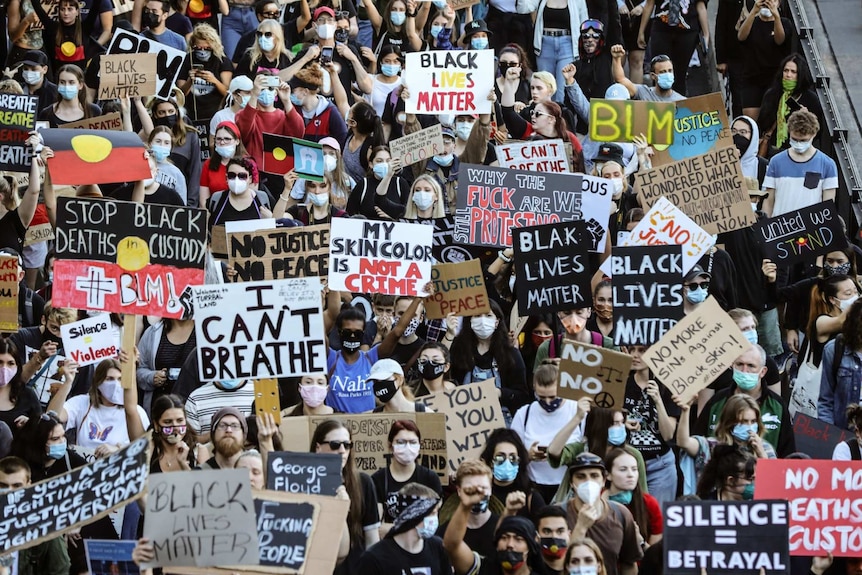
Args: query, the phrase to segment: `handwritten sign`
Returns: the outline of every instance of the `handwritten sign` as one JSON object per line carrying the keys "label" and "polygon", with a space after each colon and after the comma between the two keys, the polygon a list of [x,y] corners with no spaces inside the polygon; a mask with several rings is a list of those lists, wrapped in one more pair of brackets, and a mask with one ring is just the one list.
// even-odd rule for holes
{"label": "handwritten sign", "polygon": [[46,222],[41,224],[31,224],[26,230],[24,245],[28,246],[55,239],[53,227],[51,224]]}
{"label": "handwritten sign", "polygon": [[0,332],[16,332],[19,328],[19,264],[18,257],[14,256],[0,255]]}
{"label": "handwritten sign", "polygon": [[597,406],[605,408],[622,408],[625,396],[625,388],[631,365],[631,355],[600,347],[564,339],[561,348],[561,360],[559,368],[558,396],[575,400],[587,397],[592,398]]}
{"label": "handwritten sign", "polygon": [[137,542],[126,540],[109,540],[83,539],[87,561],[89,575],[112,575],[119,573],[126,575],[139,575],[140,571],[132,559],[132,554]]}
{"label": "handwritten sign", "polygon": [[432,268],[432,280],[435,286],[435,293],[424,301],[426,314],[429,319],[443,319],[450,313],[460,316],[470,316],[490,312],[490,308],[480,260],[469,260],[461,263],[435,264]]}
{"label": "handwritten sign", "polygon": [[663,195],[707,232],[713,234],[723,233],[751,226],[757,219],[751,208],[749,196],[742,172],[737,149],[731,146],[710,151],[703,155],[690,157],[682,160],[636,173],[636,189],[645,206],[651,206]]}
{"label": "handwritten sign", "polygon": [[327,353],[325,344],[320,292],[321,286],[318,278],[296,278],[271,281],[195,286],[193,291],[199,375],[202,381],[219,380],[236,378],[259,379],[325,373]]}
{"label": "handwritten sign", "polygon": [[442,126],[438,123],[389,142],[391,158],[400,158],[403,166],[408,166],[444,153],[443,149]]}
{"label": "handwritten sign", "polygon": [[339,454],[323,453],[291,452],[270,452],[268,456],[266,477],[267,481],[267,489],[295,494],[300,493],[333,496],[338,488],[343,483],[341,472],[341,458]]}
{"label": "handwritten sign", "polygon": [[684,402],[688,401],[730,367],[735,360],[751,346],[729,315],[722,309],[714,297],[710,297],[690,313],[645,353],[643,359],[661,383]]}
{"label": "handwritten sign", "polygon": [[30,131],[35,129],[38,110],[38,96],[19,95],[6,93],[0,95],[0,117],[2,121],[3,128],[0,132],[0,170],[19,172],[26,172],[30,170],[32,148],[26,144]]}
{"label": "handwritten sign", "polygon": [[570,173],[571,170],[562,139],[542,139],[544,140],[522,142],[518,141],[510,142],[496,146],[496,153],[499,165],[504,168],[538,172]]}
{"label": "handwritten sign", "polygon": [[409,97],[405,103],[405,111],[409,114],[490,114],[492,109],[492,103],[488,96],[494,88],[494,76],[495,70],[493,50],[464,50],[460,51],[431,51],[406,53],[405,83],[409,88]]}
{"label": "handwritten sign", "polygon": [[842,250],[848,245],[834,202],[828,200],[799,210],[781,215],[756,223],[753,227],[764,257],[779,265],[801,261],[811,261],[832,251]]}
{"label": "handwritten sign", "polygon": [[433,229],[429,225],[398,222],[377,222],[344,218],[334,218],[331,223],[329,274],[329,287],[334,290],[358,293],[378,293],[392,295],[424,296],[424,287],[431,279],[431,268],[434,259],[431,252]]}
{"label": "handwritten sign", "polygon": [[117,27],[108,47],[107,54],[112,55],[143,54],[147,53],[156,55],[156,72],[157,90],[155,95],[163,99],[168,99],[181,71],[183,70],[186,59],[186,53],[170,46],[148,39],[136,33]]}
{"label": "handwritten sign", "polygon": [[69,123],[63,125],[63,128],[70,129],[103,130],[108,130],[123,131],[123,123],[119,112],[114,112]]}
{"label": "handwritten sign", "polygon": [[653,167],[667,164],[687,158],[708,153],[717,149],[734,145],[723,97],[720,93],[712,93],[685,99],[677,102],[674,117],[674,128],[673,143],[669,146],[658,145],[653,147],[654,155],[650,158]]}
{"label": "handwritten sign", "polygon": [[316,276],[324,278],[328,275],[329,259],[329,241],[330,227],[328,223],[320,225],[241,232],[227,234],[229,266],[237,272],[237,281],[255,281]]}
{"label": "handwritten sign", "polygon": [[590,99],[590,138],[596,142],[631,142],[637,136],[644,134],[650,144],[671,145],[674,141],[674,125],[675,103],[638,100],[618,100]]}
{"label": "handwritten sign", "polygon": [[99,96],[100,100],[150,96],[156,94],[157,64],[157,55],[152,53],[144,54],[105,54],[100,59]]}
{"label": "handwritten sign", "polygon": [[831,459],[836,445],[846,440],[854,437],[853,432],[798,412],[793,416],[793,430],[797,451],[807,454],[813,459]]}
{"label": "handwritten sign", "polygon": [[98,363],[108,358],[113,358],[118,355],[120,346],[113,329],[110,314],[99,314],[82,320],[61,326],[64,354],[82,367]]}

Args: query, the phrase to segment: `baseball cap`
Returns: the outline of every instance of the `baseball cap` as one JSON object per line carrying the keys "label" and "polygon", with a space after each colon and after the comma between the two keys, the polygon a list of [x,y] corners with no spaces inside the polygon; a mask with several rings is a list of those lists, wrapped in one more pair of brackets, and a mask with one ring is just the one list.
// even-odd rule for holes
{"label": "baseball cap", "polygon": [[229,85],[228,93],[232,93],[238,90],[249,91],[253,90],[254,86],[253,81],[249,77],[242,75],[233,77]]}
{"label": "baseball cap", "polygon": [[404,375],[403,370],[400,364],[394,360],[390,359],[383,359],[376,362],[372,367],[369,375],[366,379],[378,381],[391,379],[395,375]]}
{"label": "baseball cap", "polygon": [[36,66],[44,66],[48,65],[47,55],[43,52],[39,50],[28,50],[24,55],[24,57],[21,62],[23,65]]}
{"label": "baseball cap", "polygon": [[595,468],[599,468],[606,472],[606,468],[602,459],[602,458],[595,454],[585,451],[579,454],[573,459],[568,468],[571,471],[582,469]]}
{"label": "baseball cap", "polygon": [[316,21],[320,15],[325,13],[334,18],[335,16],[335,11],[331,8],[327,6],[321,6],[314,10],[313,16],[313,20]]}
{"label": "baseball cap", "polygon": [[711,279],[711,274],[707,272],[699,265],[695,265],[684,277],[684,282],[687,283],[701,276],[705,276],[706,278]]}

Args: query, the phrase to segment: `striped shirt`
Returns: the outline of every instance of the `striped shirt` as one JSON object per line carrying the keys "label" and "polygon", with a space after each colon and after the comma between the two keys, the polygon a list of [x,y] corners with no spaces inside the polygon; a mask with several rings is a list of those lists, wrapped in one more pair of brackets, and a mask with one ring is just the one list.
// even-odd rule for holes
{"label": "striped shirt", "polygon": [[187,422],[196,434],[205,434],[211,432],[211,419],[221,409],[225,407],[235,407],[246,416],[251,415],[252,411],[251,407],[254,399],[254,386],[250,381],[246,381],[242,386],[234,390],[224,390],[219,388],[212,382],[205,384],[191,393],[185,405]]}

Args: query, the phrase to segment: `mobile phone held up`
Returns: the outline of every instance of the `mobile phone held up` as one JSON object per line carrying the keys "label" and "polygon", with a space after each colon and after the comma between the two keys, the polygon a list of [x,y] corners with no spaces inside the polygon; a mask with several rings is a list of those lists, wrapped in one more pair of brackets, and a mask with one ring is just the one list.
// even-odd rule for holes
{"label": "mobile phone held up", "polygon": [[334,48],[332,46],[322,47],[319,59],[321,64],[328,64],[332,62],[333,52]]}

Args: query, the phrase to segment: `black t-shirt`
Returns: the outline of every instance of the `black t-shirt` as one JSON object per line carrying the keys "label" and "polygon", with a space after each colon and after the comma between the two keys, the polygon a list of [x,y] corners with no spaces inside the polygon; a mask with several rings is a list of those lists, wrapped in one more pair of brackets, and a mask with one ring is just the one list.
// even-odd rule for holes
{"label": "black t-shirt", "polygon": [[[359,472],[360,479],[363,505],[363,514],[361,520],[364,532],[369,527],[376,529],[380,521],[374,485],[369,475]],[[358,567],[359,560],[365,550],[364,538],[357,545],[353,545],[345,560],[335,569],[334,575],[364,575],[365,572],[359,570]]]}
{"label": "black t-shirt", "polygon": [[[640,451],[645,461],[664,455],[670,448],[661,436],[658,425],[658,411],[654,402],[640,386],[634,380],[634,376],[630,375],[626,383],[624,406],[630,415],[633,415],[641,420],[641,427],[639,431],[629,432],[629,444]],[[673,402],[670,391],[664,385],[659,385],[660,395],[666,410],[670,417],[679,419],[680,408]]]}
{"label": "black t-shirt", "polygon": [[[38,116],[38,121],[48,121],[50,128],[59,128],[66,124],[72,122],[58,118],[54,110],[54,106],[52,105],[41,110]],[[89,117],[96,117],[102,114],[101,108],[97,105],[92,103],[88,104],[89,110]]]}
{"label": "black t-shirt", "polygon": [[[156,204],[177,206],[184,207],[185,204],[175,190],[159,183],[157,190],[151,194],[145,194],[144,203],[149,204]],[[115,190],[111,195],[113,199],[125,201],[131,201],[134,188],[134,183],[128,183]]]}
{"label": "black t-shirt", "polygon": [[7,212],[0,220],[0,248],[10,248],[15,249],[20,255],[23,251],[23,244],[26,233],[26,228],[21,221],[17,207],[15,209]]}
{"label": "black t-shirt", "polygon": [[[498,515],[492,513],[485,524],[475,529],[467,528],[463,540],[471,550],[483,557],[493,557],[496,549],[495,539],[494,537],[497,524],[500,518]],[[448,521],[438,528],[437,535],[443,537],[448,526]]]}
{"label": "black t-shirt", "polygon": [[251,57],[249,52],[242,56],[235,70],[234,76],[238,76],[243,75],[249,77],[253,82],[259,72],[264,70],[271,71],[279,71],[288,67],[291,62],[290,58],[285,54],[280,55],[277,61],[271,61],[263,55],[253,66],[251,63]]}
{"label": "black t-shirt", "polygon": [[[220,108],[224,98],[215,85],[201,78],[194,78],[192,90],[193,97],[186,105],[186,109],[193,121],[211,119]],[[226,56],[219,60],[215,55],[211,55],[210,59],[206,62],[197,61],[192,55],[193,66],[198,65],[203,66],[202,70],[211,72],[221,82],[221,72],[233,72],[234,67],[231,61]]]}
{"label": "black t-shirt", "polygon": [[394,504],[397,492],[408,483],[419,483],[434,490],[439,496],[442,492],[442,485],[437,475],[429,469],[421,465],[416,465],[414,472],[406,482],[398,482],[392,476],[388,466],[377,470],[371,477],[375,490],[377,501],[383,504],[383,521],[387,523],[394,523],[394,517],[388,513],[390,505]]}
{"label": "black t-shirt", "polygon": [[416,355],[419,350],[426,342],[424,339],[418,337],[414,342],[407,344],[397,343],[395,349],[390,357],[392,359],[399,363],[402,367],[407,368],[411,367],[408,364],[412,358]]}
{"label": "black t-shirt", "polygon": [[415,574],[428,575],[450,575],[452,571],[448,556],[443,548],[442,539],[436,536],[425,540],[422,551],[416,554],[408,552],[402,548],[391,538],[384,539],[364,553],[359,560],[358,571],[363,574],[390,575]]}
{"label": "black t-shirt", "polygon": [[6,411],[0,410],[0,421],[6,423],[13,432],[18,429],[14,420],[23,415],[27,417],[32,421],[36,419],[41,415],[42,411],[40,403],[34,391],[27,387],[22,387],[19,392],[15,405],[10,410]]}

